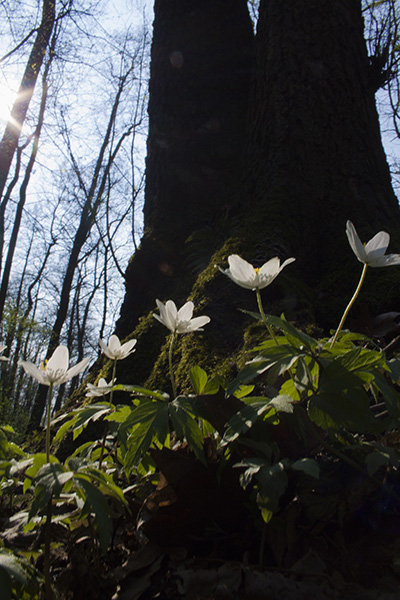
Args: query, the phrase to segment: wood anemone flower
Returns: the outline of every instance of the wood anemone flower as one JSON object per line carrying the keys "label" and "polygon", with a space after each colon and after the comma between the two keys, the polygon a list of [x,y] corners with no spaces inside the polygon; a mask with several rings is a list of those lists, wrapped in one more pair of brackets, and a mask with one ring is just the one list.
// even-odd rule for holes
{"label": "wood anemone flower", "polygon": [[226,275],[238,285],[244,288],[252,290],[259,290],[264,288],[271,284],[273,280],[277,277],[284,267],[296,260],[295,258],[288,258],[281,266],[279,257],[275,257],[264,263],[261,268],[256,268],[238,255],[234,254],[228,257],[229,268],[225,270],[220,268],[220,271]]}
{"label": "wood anemone flower", "polygon": [[128,341],[121,345],[119,338],[114,334],[110,338],[107,345],[103,340],[99,339],[99,344],[104,354],[109,358],[113,360],[120,360],[124,359],[129,355],[136,351],[134,347],[138,341],[136,339],[132,339]]}
{"label": "wood anemone flower", "polygon": [[67,346],[59,345],[56,349],[49,360],[45,364],[41,364],[40,368],[28,361],[19,361],[19,364],[24,368],[25,372],[32,376],[42,384],[48,386],[59,385],[71,379],[85,369],[89,361],[89,358],[85,358],[74,366],[69,369],[69,352]]}
{"label": "wood anemone flower", "polygon": [[189,333],[197,330],[201,331],[204,325],[210,322],[210,318],[207,316],[201,316],[192,318],[194,307],[193,302],[189,301],[178,310],[175,304],[172,300],[168,300],[165,305],[157,299],[156,303],[161,315],[153,314],[154,318],[156,319],[174,333]]}
{"label": "wood anemone flower", "polygon": [[382,231],[378,233],[364,245],[361,241],[352,222],[348,220],[346,224],[346,232],[349,243],[358,260],[364,264],[373,267],[382,267],[396,265],[400,264],[400,254],[392,254],[386,255],[385,253],[388,247],[390,239],[390,235],[386,232]]}
{"label": "wood anemone flower", "polygon": [[87,382],[87,390],[86,397],[101,397],[106,395],[110,393],[115,383],[116,379],[112,379],[108,384],[104,378],[100,378],[100,379],[96,385]]}

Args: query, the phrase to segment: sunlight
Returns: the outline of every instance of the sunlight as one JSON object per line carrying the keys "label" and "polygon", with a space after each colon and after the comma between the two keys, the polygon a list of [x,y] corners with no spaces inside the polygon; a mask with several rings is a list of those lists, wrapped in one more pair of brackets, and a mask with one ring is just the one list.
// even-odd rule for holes
{"label": "sunlight", "polygon": [[12,89],[0,80],[0,126],[3,127],[7,122],[10,116],[11,109],[17,93],[14,88]]}

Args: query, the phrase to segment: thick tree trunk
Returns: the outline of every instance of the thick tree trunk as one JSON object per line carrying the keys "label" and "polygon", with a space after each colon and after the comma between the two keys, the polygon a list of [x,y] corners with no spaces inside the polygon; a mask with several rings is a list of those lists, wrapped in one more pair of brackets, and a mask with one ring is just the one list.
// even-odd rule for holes
{"label": "thick tree trunk", "polygon": [[338,260],[351,255],[344,233],[346,220],[352,219],[364,239],[381,228],[394,232],[400,228],[400,216],[398,202],[393,192],[386,158],[382,147],[370,68],[363,36],[362,4],[354,0],[337,0],[328,3],[310,0],[294,2],[266,0],[261,3],[257,35],[256,77],[252,97],[247,173],[242,196],[251,198],[253,209],[250,214],[246,211],[246,226],[269,253],[275,253],[276,244],[281,245],[281,255],[290,254],[297,257],[297,268],[307,283],[314,286],[327,277],[328,286],[337,270]]}
{"label": "thick tree trunk", "polygon": [[[148,151],[146,172],[145,227],[144,237],[128,268],[126,276],[127,293],[117,332],[129,332],[136,326],[138,318],[154,306],[155,297],[165,298],[169,295],[179,296],[183,301],[196,277],[189,267],[187,239],[194,231],[209,227],[224,220],[232,202],[231,190],[236,187],[245,134],[248,94],[250,88],[253,50],[253,31],[245,0],[171,0],[167,2],[156,0],[150,83]],[[212,255],[212,246],[207,258]]]}
{"label": "thick tree trunk", "polygon": [[[215,269],[214,263],[227,267],[226,257],[236,251],[257,266],[277,254],[282,259],[293,256],[297,259],[263,295],[268,310],[277,314],[285,310],[288,317],[334,329],[362,268],[349,249],[344,230],[347,218],[353,220],[364,241],[382,227],[394,234],[400,230],[400,210],[391,186],[390,174],[382,146],[362,20],[360,0],[261,0],[251,93],[244,77],[249,75],[252,44],[245,35],[240,43],[235,26],[230,31],[234,36],[224,38],[224,21],[212,38],[199,15],[217,16],[212,7],[223,8],[224,2],[156,3],[149,115],[149,142],[145,218],[147,230],[141,249],[134,257],[127,273],[127,292],[118,327],[119,335],[129,335],[138,318],[154,305],[154,297],[182,300],[190,295],[212,319],[206,334],[181,337],[182,359],[177,374],[183,374],[197,362],[213,369],[219,361],[242,351],[245,318],[237,308],[256,310],[255,295],[236,286]],[[184,271],[181,262],[184,240],[208,215],[213,220],[229,205],[229,223],[223,243],[193,287],[190,278],[182,278],[179,289],[176,274]],[[399,277],[394,269],[374,269],[373,284],[366,296],[373,310],[395,309],[396,298],[387,284],[382,288],[382,279]],[[215,79],[215,66],[220,64],[221,45],[232,59],[228,69],[235,70],[238,85],[229,91],[228,77],[219,69]],[[154,360],[159,352],[156,342],[147,345],[147,356],[142,360],[138,351],[131,363],[137,366],[137,379],[146,374],[146,361]],[[215,146],[214,115],[218,114],[219,123],[227,116],[235,128],[224,139],[220,131],[218,138],[223,146]],[[164,352],[147,384],[160,386],[166,366]],[[135,333],[150,340],[151,319],[144,319]],[[246,153],[228,153],[223,160],[211,148],[245,148]],[[242,3],[228,3],[237,9],[240,22],[248,27]],[[243,123],[248,92],[251,104],[246,128]],[[184,71],[191,64],[189,57],[201,56],[201,62],[193,62],[193,71]],[[179,32],[187,40],[188,47],[175,42]],[[400,250],[400,238],[394,239],[393,251]],[[224,106],[218,98],[218,91],[228,100]],[[225,107],[225,112],[217,113],[215,107]],[[129,377],[135,376],[128,365]]]}

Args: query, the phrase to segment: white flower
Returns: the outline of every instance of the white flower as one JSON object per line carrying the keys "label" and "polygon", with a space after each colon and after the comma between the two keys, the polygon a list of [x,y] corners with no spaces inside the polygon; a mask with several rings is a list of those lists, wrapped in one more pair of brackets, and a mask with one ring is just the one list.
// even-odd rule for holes
{"label": "white flower", "polygon": [[178,312],[176,305],[172,300],[168,300],[165,305],[157,299],[156,303],[161,315],[153,314],[154,318],[155,318],[173,332],[180,333],[187,333],[199,330],[204,325],[210,322],[210,318],[207,316],[203,316],[192,318],[194,308],[194,304],[190,301],[183,305]]}
{"label": "white flower", "polygon": [[235,254],[228,257],[229,268],[225,270],[219,268],[221,272],[226,275],[241,287],[252,290],[262,289],[270,285],[282,270],[286,266],[296,260],[295,258],[288,258],[281,266],[279,257],[275,257],[263,264],[261,268],[256,268],[238,255]]}
{"label": "white flower", "polygon": [[62,384],[71,379],[76,375],[83,371],[89,362],[89,358],[85,358],[74,366],[68,369],[69,365],[69,352],[67,346],[59,345],[56,349],[49,360],[44,364],[46,365],[41,364],[40,368],[28,361],[19,361],[19,363],[27,373],[37,379],[41,384],[49,386]]}
{"label": "white flower", "polygon": [[400,264],[400,254],[394,254],[384,255],[389,245],[390,237],[388,233],[383,231],[378,233],[364,245],[361,241],[352,222],[347,220],[346,229],[346,233],[351,247],[356,256],[359,261],[372,267],[382,267]]}
{"label": "white flower", "polygon": [[109,358],[115,360],[122,360],[135,351],[134,347],[138,341],[135,339],[130,340],[121,345],[121,343],[117,335],[113,335],[109,338],[108,345],[102,340],[99,340],[99,344],[105,355]]}
{"label": "white flower", "polygon": [[104,378],[100,378],[96,386],[95,384],[87,383],[87,390],[86,397],[100,397],[110,393],[113,386],[117,378],[112,379],[108,384]]}
{"label": "white flower", "polygon": [[9,358],[2,356],[1,356],[4,351],[5,350],[7,346],[5,345],[0,345],[0,361],[8,361],[9,359]]}

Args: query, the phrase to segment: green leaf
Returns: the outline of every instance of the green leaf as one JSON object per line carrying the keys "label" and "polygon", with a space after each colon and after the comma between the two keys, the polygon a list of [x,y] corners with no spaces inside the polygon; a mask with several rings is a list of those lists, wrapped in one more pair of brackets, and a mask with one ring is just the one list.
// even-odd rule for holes
{"label": "green leaf", "polygon": [[261,469],[265,467],[266,463],[265,459],[260,457],[256,457],[249,459],[244,459],[239,463],[233,464],[234,468],[239,468],[246,467],[245,471],[240,475],[240,483],[244,490],[248,486],[252,479]]}
{"label": "green leaf", "polygon": [[111,496],[120,501],[127,506],[127,502],[124,496],[122,489],[117,485],[115,483],[112,476],[92,466],[89,465],[81,467],[78,471],[74,473],[74,477],[79,480],[85,478],[96,483],[101,487],[101,491],[106,494]]}
{"label": "green leaf", "polygon": [[278,395],[269,402],[269,405],[272,405],[278,412],[293,413],[293,400],[290,396],[286,395]]}
{"label": "green leaf", "polygon": [[132,409],[129,406],[125,405],[119,405],[121,406],[117,406],[114,412],[110,414],[105,417],[105,420],[112,422],[121,423],[125,421],[131,412]]}
{"label": "green leaf", "polygon": [[390,415],[394,420],[396,425],[398,426],[400,419],[400,394],[387,380],[384,374],[377,370],[374,373],[374,386],[379,390],[382,395],[386,405],[386,407]]}
{"label": "green leaf", "polygon": [[195,393],[199,395],[203,393],[208,380],[207,373],[202,369],[198,366],[194,366],[190,371],[189,374],[192,385]]}
{"label": "green leaf", "polygon": [[173,427],[179,439],[180,438],[186,438],[189,446],[199,460],[206,466],[206,462],[203,450],[203,434],[197,422],[193,417],[186,409],[183,403],[178,396],[170,405],[169,410]]}
{"label": "green leaf", "polygon": [[231,418],[228,423],[228,427],[223,440],[223,445],[230,443],[237,439],[241,435],[247,432],[255,423],[260,415],[270,409],[271,409],[271,405],[269,401],[263,401],[265,402],[254,403],[246,405]]}
{"label": "green leaf", "polygon": [[167,403],[153,400],[149,398],[144,398],[140,400],[139,405],[131,409],[125,420],[121,423],[120,428],[125,429],[129,429],[133,427],[153,420],[159,411],[163,411]]}
{"label": "green leaf", "polygon": [[29,561],[22,557],[12,553],[12,552],[0,547],[0,592],[1,600],[7,600],[13,598],[17,598],[23,600],[38,598],[40,582],[44,579],[37,570]]}
{"label": "green leaf", "polygon": [[34,499],[31,506],[29,514],[29,518],[33,517],[44,509],[52,497],[57,498],[66,482],[72,479],[73,475],[72,471],[67,471],[64,466],[59,463],[47,463],[41,467],[35,478]]}
{"label": "green leaf", "polygon": [[[25,479],[23,489],[23,494],[27,491],[31,485],[34,478],[43,465],[47,463],[47,458],[45,453],[38,453],[31,457],[32,461],[32,466],[27,469],[25,475]],[[54,462],[59,463],[58,459],[54,456],[50,454],[50,462]]]}
{"label": "green leaf", "polygon": [[163,445],[169,433],[168,420],[168,407],[167,403],[151,402],[145,406],[141,405],[132,411],[127,420],[129,426],[133,426],[133,430],[130,434],[127,441],[127,451],[124,460],[124,468],[128,470],[139,463],[144,454],[148,451],[153,439]]}
{"label": "green leaf", "polygon": [[126,391],[134,394],[140,396],[145,396],[159,400],[164,401],[164,402],[169,399],[169,395],[158,391],[153,391],[143,387],[135,385],[129,385],[119,384],[115,385],[113,389],[116,391]]}
{"label": "green leaf", "polygon": [[[259,494],[262,499],[262,507],[274,513],[278,511],[279,507],[279,500],[286,490],[288,483],[287,475],[284,468],[287,466],[287,461],[283,460],[271,466],[266,466],[259,471],[256,475],[256,478],[259,483]],[[259,498],[256,503],[260,506]]]}
{"label": "green leaf", "polygon": [[292,469],[303,472],[317,479],[319,478],[320,473],[320,469],[319,465],[316,460],[309,458],[303,458],[294,462],[291,466]]}
{"label": "green leaf", "polygon": [[382,430],[382,425],[379,421],[375,419],[370,409],[368,396],[362,387],[358,387],[341,393],[327,393],[321,392],[311,397],[308,403],[308,413],[312,421],[327,431],[337,431],[343,429],[359,433],[376,433]]}
{"label": "green leaf", "polygon": [[390,462],[390,458],[388,454],[389,453],[377,452],[376,451],[371,453],[366,456],[365,461],[367,467],[368,475],[372,476],[383,466],[387,466]]}
{"label": "green leaf", "polygon": [[89,481],[84,478],[79,478],[79,485],[83,490],[86,501],[84,509],[88,510],[90,507],[90,512],[94,512],[95,524],[103,554],[106,552],[110,543],[112,534],[112,522],[109,513],[109,509],[106,498],[98,488]]}
{"label": "green leaf", "polygon": [[239,373],[235,380],[230,383],[226,392],[227,395],[233,395],[240,386],[250,381],[268,370],[272,372],[271,378],[273,381],[283,373],[292,367],[301,356],[304,356],[304,352],[302,352],[297,349],[287,345],[281,345],[279,346],[272,346],[262,351],[262,353],[246,365]]}
{"label": "green leaf", "polygon": [[254,389],[255,385],[241,385],[235,392],[235,394],[234,394],[237,398],[242,399],[249,395]]}
{"label": "green leaf", "polygon": [[78,435],[74,435],[74,439],[80,435],[81,431],[87,426],[90,421],[95,421],[113,411],[115,408],[108,403],[98,403],[94,404],[88,405],[79,410],[75,416],[74,421],[73,428],[74,432],[79,431]]}
{"label": "green leaf", "polygon": [[272,315],[267,315],[266,318],[268,323],[284,332],[288,341],[295,346],[300,349],[304,346],[309,350],[312,351],[318,348],[319,344],[317,340],[306,334],[300,331],[285,319],[283,313],[280,318]]}

